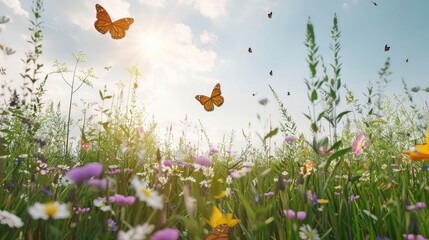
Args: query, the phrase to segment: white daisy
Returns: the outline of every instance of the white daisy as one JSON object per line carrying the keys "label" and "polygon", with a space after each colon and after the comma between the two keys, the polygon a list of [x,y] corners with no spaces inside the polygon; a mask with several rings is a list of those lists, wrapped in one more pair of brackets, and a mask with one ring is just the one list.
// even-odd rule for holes
{"label": "white daisy", "polygon": [[11,228],[15,227],[18,228],[22,227],[24,225],[21,219],[15,215],[7,211],[4,211],[0,210],[0,224],[6,224]]}
{"label": "white daisy", "polygon": [[135,176],[131,182],[136,191],[136,194],[140,201],[144,201],[150,206],[153,208],[162,209],[163,207],[163,202],[162,197],[157,193],[159,192],[155,191],[148,187],[148,183],[145,181],[141,181]]}
{"label": "white daisy", "polygon": [[300,237],[304,240],[320,240],[320,237],[316,229],[312,229],[308,224],[306,224],[300,227],[300,231],[299,233]]}
{"label": "white daisy", "polygon": [[36,203],[30,207],[29,207],[28,211],[34,220],[35,219],[41,219],[46,220],[50,218],[57,219],[69,218],[70,216],[70,212],[68,208],[67,204],[61,204],[58,202],[49,202],[44,204],[40,203]]}
{"label": "white daisy", "polygon": [[110,205],[106,205],[106,198],[99,198],[101,197],[98,198],[93,200],[93,202],[95,206],[101,208],[99,209],[103,211],[104,212],[110,211],[112,210]]}
{"label": "white daisy", "polygon": [[144,225],[138,225],[126,232],[122,231],[123,230],[119,231],[118,235],[118,239],[121,240],[143,240],[147,237],[145,236],[149,234],[153,231],[154,227],[153,225],[149,225],[146,223],[142,224]]}

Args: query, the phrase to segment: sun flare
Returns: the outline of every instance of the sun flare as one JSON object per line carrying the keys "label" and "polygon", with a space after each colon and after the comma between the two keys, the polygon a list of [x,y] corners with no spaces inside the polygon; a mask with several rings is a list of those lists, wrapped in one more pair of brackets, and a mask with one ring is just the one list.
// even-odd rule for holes
{"label": "sun flare", "polygon": [[146,56],[151,58],[158,57],[162,54],[163,50],[165,50],[167,46],[167,44],[162,39],[160,36],[154,33],[143,33],[140,39],[140,51]]}

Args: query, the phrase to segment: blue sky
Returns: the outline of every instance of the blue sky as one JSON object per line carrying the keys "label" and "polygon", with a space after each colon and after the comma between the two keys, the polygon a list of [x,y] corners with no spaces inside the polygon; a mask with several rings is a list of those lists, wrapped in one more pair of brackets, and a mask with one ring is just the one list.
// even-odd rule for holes
{"label": "blue sky", "polygon": [[[115,83],[120,80],[127,82],[129,78],[125,68],[135,65],[142,71],[137,94],[140,103],[146,107],[149,119],[153,115],[161,129],[170,125],[179,133],[181,129],[180,121],[186,118],[194,125],[201,121],[215,144],[225,135],[235,129],[237,146],[245,143],[240,130],[247,128],[250,122],[253,131],[262,132],[265,125],[257,120],[256,115],[260,114],[263,119],[270,119],[274,127],[278,126],[279,113],[268,87],[270,83],[278,93],[299,127],[299,131],[307,134],[308,124],[301,113],[306,112],[308,104],[304,79],[310,75],[306,62],[306,49],[304,45],[306,26],[309,16],[314,25],[319,52],[327,64],[332,62],[332,54],[329,49],[330,37],[333,15],[337,14],[341,33],[342,80],[361,100],[369,81],[375,81],[387,57],[391,58],[392,83],[387,90],[388,94],[403,94],[401,79],[405,79],[410,87],[418,85],[427,88],[429,46],[428,12],[429,2],[425,0],[376,0],[377,7],[368,0],[332,0],[326,1],[306,0],[123,0],[77,1],[73,0],[45,0],[43,18],[45,24],[42,61],[46,73],[50,72],[55,59],[73,65],[72,53],[83,51],[86,55],[86,62],[80,65],[84,68],[94,67],[98,79],[93,80],[94,88],[83,87],[76,95],[76,106],[82,106],[80,100],[97,101],[98,91],[106,85],[113,94],[117,91]],[[9,79],[18,79],[22,68],[20,61],[29,47],[25,40],[28,35],[29,19],[31,15],[31,1],[0,0],[0,14],[10,18],[11,22],[2,27],[0,42],[16,50],[17,54],[0,58],[0,66],[6,66]],[[124,17],[133,17],[135,21],[124,39],[114,40],[97,32],[94,27],[96,2],[101,4],[114,20]],[[206,112],[193,97],[198,94],[209,95],[216,82],[221,83],[225,104],[211,112]],[[47,86],[48,90],[47,97],[56,102],[61,101],[64,109],[68,101],[68,90],[65,83],[56,75],[50,75]],[[201,134],[197,129],[190,129],[188,135],[194,143]],[[265,107],[259,105],[258,100],[267,97],[272,101]],[[385,43],[392,47],[389,52],[384,52]],[[80,111],[75,108],[75,118],[79,118]],[[267,14],[273,11],[273,19],[268,19]],[[246,52],[249,47],[253,48],[253,53]],[[113,66],[108,72],[104,66]],[[273,76],[268,75],[273,70]]]}

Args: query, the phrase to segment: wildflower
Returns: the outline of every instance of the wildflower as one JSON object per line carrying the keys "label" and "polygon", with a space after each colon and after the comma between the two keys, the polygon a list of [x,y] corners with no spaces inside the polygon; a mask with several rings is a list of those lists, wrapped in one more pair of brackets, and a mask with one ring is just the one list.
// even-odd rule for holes
{"label": "wildflower", "polygon": [[146,236],[152,232],[155,226],[145,223],[142,225],[138,225],[134,227],[134,228],[127,231],[128,232],[119,231],[118,235],[118,239],[121,240],[142,240],[146,239]]}
{"label": "wildflower", "polygon": [[90,186],[97,187],[102,190],[104,190],[107,186],[111,187],[113,184],[113,179],[109,178],[107,179],[90,179],[85,183]]}
{"label": "wildflower", "polygon": [[211,165],[211,160],[208,158],[203,156],[199,156],[194,159],[194,160],[196,164],[207,167]]}
{"label": "wildflower", "polygon": [[359,134],[356,140],[355,140],[352,152],[356,154],[361,154],[363,152],[363,148],[367,147],[368,143],[367,141],[364,141],[364,137],[365,137],[364,133],[360,133],[362,134]]}
{"label": "wildflower", "polygon": [[320,237],[316,229],[312,229],[308,224],[306,224],[302,226],[301,225],[299,234],[301,238],[301,239],[306,240],[320,240]]}
{"label": "wildflower", "polygon": [[97,198],[96,200],[95,198],[93,202],[94,206],[101,208],[99,209],[103,211],[105,212],[108,211],[111,211],[111,206],[107,205],[106,204],[106,198]]}
{"label": "wildflower", "polygon": [[264,193],[264,196],[269,197],[271,197],[275,194],[272,192],[266,192],[268,193]]}
{"label": "wildflower", "polygon": [[302,221],[303,220],[306,218],[306,212],[302,211],[298,211],[296,215],[297,215],[297,219]]}
{"label": "wildflower", "polygon": [[68,209],[67,204],[61,204],[58,202],[49,202],[44,204],[40,203],[36,203],[33,205],[29,207],[28,211],[34,220],[35,219],[40,219],[46,220],[50,218],[56,219],[60,219],[69,218],[70,216],[70,212]]}
{"label": "wildflower", "polygon": [[406,210],[411,211],[415,210],[419,210],[425,208],[425,203],[423,202],[418,202],[414,205],[411,205],[405,206]]}
{"label": "wildflower", "polygon": [[149,188],[148,187],[148,183],[145,181],[141,181],[137,178],[139,177],[134,177],[131,183],[135,189],[136,190],[136,194],[140,201],[145,201],[148,205],[152,207],[152,208],[161,209],[163,208],[163,201],[161,196],[155,191]]}
{"label": "wildflower", "polygon": [[108,199],[109,202],[115,202],[119,204],[120,205],[130,205],[134,204],[135,200],[135,197],[133,196],[126,196],[128,197],[118,194],[113,195],[115,196],[110,196]]}
{"label": "wildflower", "polygon": [[169,167],[173,165],[171,164],[173,164],[171,160],[164,160],[162,163],[162,165],[165,167]]}
{"label": "wildflower", "polygon": [[416,234],[403,234],[403,237],[408,240],[428,240],[425,237],[419,234],[418,235]]}
{"label": "wildflower", "polygon": [[88,151],[90,147],[90,143],[87,141],[86,141],[82,143],[82,149],[86,151]]}
{"label": "wildflower", "polygon": [[86,213],[90,211],[90,208],[89,207],[85,208],[77,207],[73,207],[73,211],[77,214],[84,213]]}
{"label": "wildflower", "polygon": [[233,178],[239,178],[244,177],[247,173],[251,171],[251,169],[247,167],[243,167],[242,169],[238,170],[235,169],[230,172],[230,176]]}
{"label": "wildflower", "polygon": [[213,206],[213,209],[209,221],[206,220],[207,223],[213,228],[214,228],[222,224],[226,224],[230,227],[232,227],[236,225],[241,220],[235,219],[233,219],[233,215],[230,213],[223,215],[221,211],[215,206]]}
{"label": "wildflower", "polygon": [[118,229],[117,222],[113,219],[108,219],[107,222],[107,230],[110,231],[117,231]]}
{"label": "wildflower", "polygon": [[360,196],[358,195],[352,195],[349,197],[349,201],[351,202],[360,198]]}
{"label": "wildflower", "polygon": [[107,174],[114,175],[116,175],[120,173],[121,171],[118,167],[118,165],[109,165],[108,167]]}
{"label": "wildflower", "polygon": [[152,235],[150,239],[153,240],[177,240],[179,237],[179,232],[177,229],[171,228],[165,228],[167,229],[159,230],[153,235]]}
{"label": "wildflower", "polygon": [[44,187],[43,187],[41,191],[45,194],[49,196],[50,197],[52,197],[52,192],[48,189]]}
{"label": "wildflower", "polygon": [[287,136],[284,138],[284,141],[288,143],[297,140],[295,139],[299,139],[295,136],[291,135]]}
{"label": "wildflower", "polygon": [[67,172],[67,176],[75,183],[77,184],[82,182],[88,180],[93,177],[97,177],[102,173],[103,169],[103,165],[100,163],[89,163],[82,167],[77,167],[72,169]]}
{"label": "wildflower", "polygon": [[300,167],[300,174],[307,176],[311,175],[314,167],[314,162],[310,160],[307,160],[304,164],[304,166],[302,167]]}
{"label": "wildflower", "polygon": [[213,148],[211,148],[209,154],[209,156],[212,156],[218,153],[218,150],[217,150]]}
{"label": "wildflower", "polygon": [[39,165],[36,168],[37,171],[40,171],[41,175],[44,175],[48,172],[48,168],[46,163],[40,160],[38,160],[35,162]]}
{"label": "wildflower", "polygon": [[402,150],[404,151],[401,152],[408,155],[407,159],[412,160],[429,160],[429,130],[427,130],[425,141],[425,144],[417,144],[416,147],[417,151]]}
{"label": "wildflower", "polygon": [[332,153],[332,151],[327,149],[329,149],[329,148],[324,146],[320,146],[318,150],[319,155],[322,156],[330,156]]}
{"label": "wildflower", "polygon": [[9,212],[4,210],[0,210],[0,224],[6,224],[11,228],[19,228],[23,226],[24,224],[21,219],[17,216]]}
{"label": "wildflower", "polygon": [[294,219],[296,214],[294,211],[289,209],[290,210],[285,211],[287,210],[283,210],[283,214],[289,218],[290,219]]}

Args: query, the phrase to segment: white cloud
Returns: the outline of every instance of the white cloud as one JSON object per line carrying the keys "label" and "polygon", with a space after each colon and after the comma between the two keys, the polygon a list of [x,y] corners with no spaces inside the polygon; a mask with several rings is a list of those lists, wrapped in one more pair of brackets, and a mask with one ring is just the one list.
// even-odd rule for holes
{"label": "white cloud", "polygon": [[215,19],[226,14],[226,8],[227,0],[180,0],[179,3],[184,4],[191,5],[196,9],[198,9],[203,16],[213,19]]}
{"label": "white cloud", "polygon": [[165,0],[139,0],[139,2],[149,7],[161,8],[165,7]]}
{"label": "white cloud", "polygon": [[342,5],[342,6],[344,9],[348,8],[348,3],[344,2]]}
{"label": "white cloud", "polygon": [[200,36],[200,39],[201,43],[206,44],[215,44],[217,40],[217,35],[213,32],[204,31]]}
{"label": "white cloud", "polygon": [[27,17],[29,16],[29,13],[21,7],[21,4],[19,0],[1,0],[3,3],[11,9],[12,9],[15,14]]}

